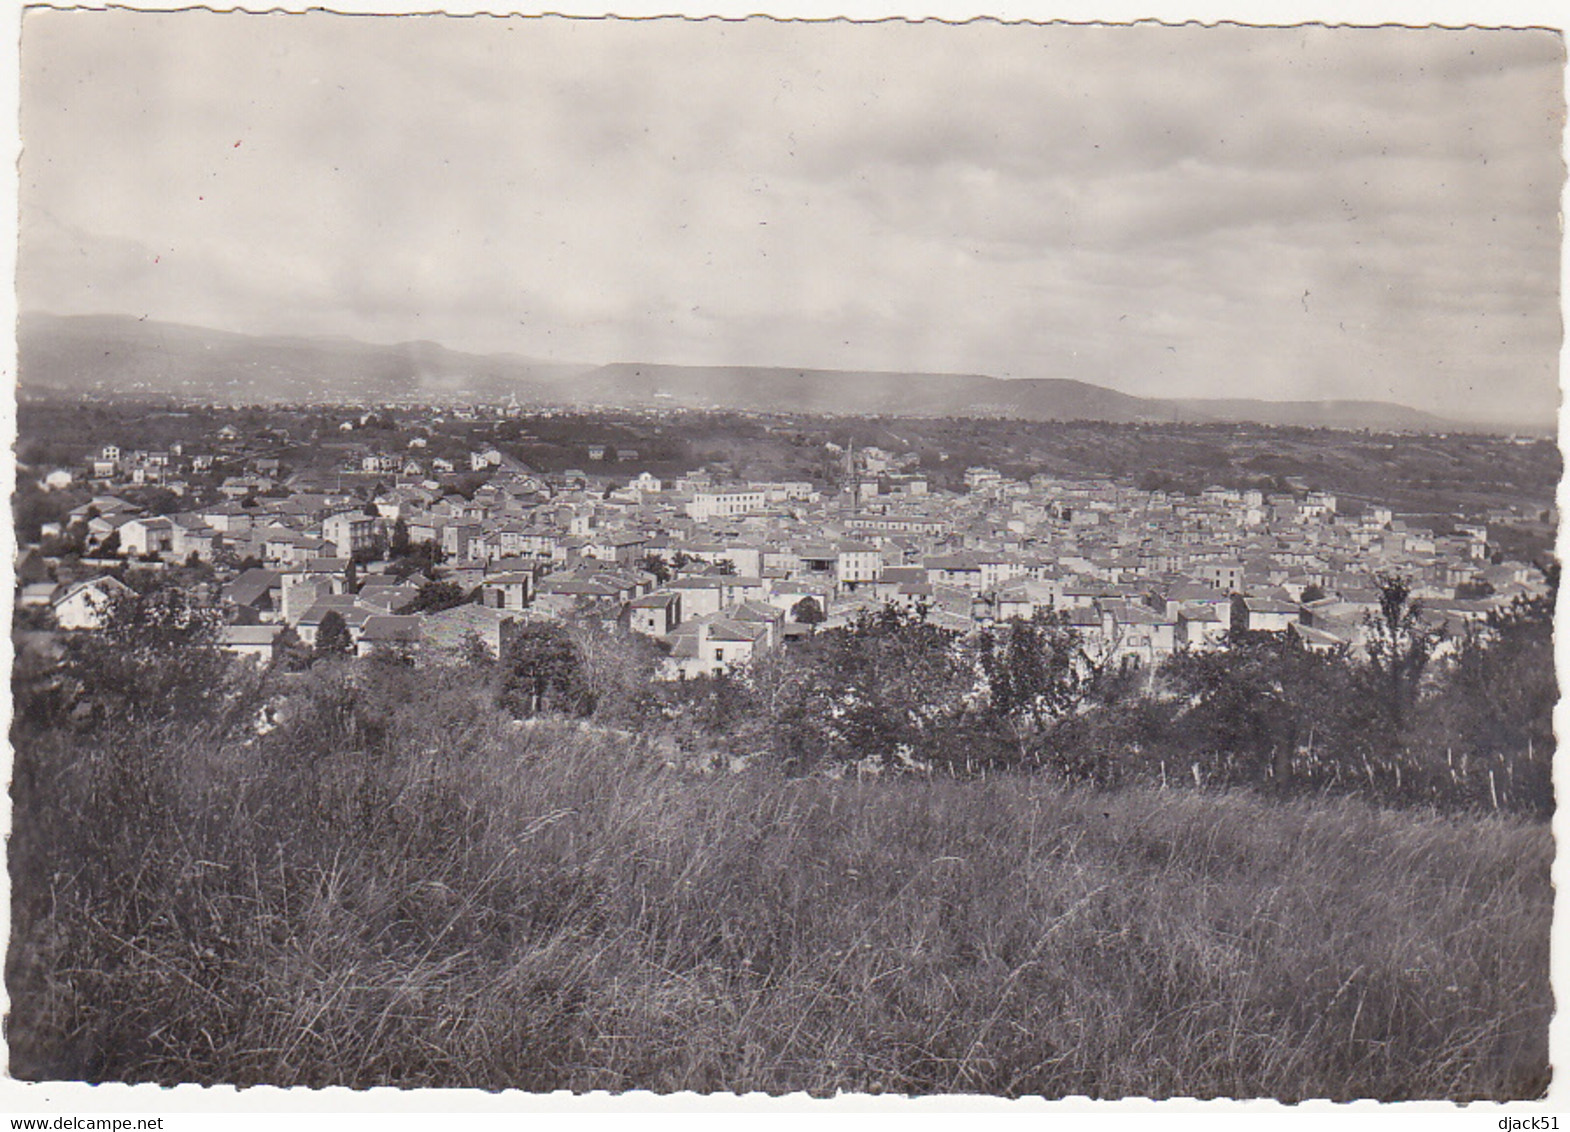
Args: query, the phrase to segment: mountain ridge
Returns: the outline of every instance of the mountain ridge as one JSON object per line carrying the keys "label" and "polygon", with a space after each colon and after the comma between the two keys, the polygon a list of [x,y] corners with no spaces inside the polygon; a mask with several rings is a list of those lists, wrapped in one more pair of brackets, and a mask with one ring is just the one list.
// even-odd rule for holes
{"label": "mountain ridge", "polygon": [[214,401],[380,401],[412,399],[497,401],[513,397],[530,403],[845,415],[999,417],[1044,421],[1099,420],[1117,423],[1249,423],[1305,427],[1431,431],[1482,429],[1388,401],[1145,398],[1069,378],[998,378],[981,374],[858,371],[774,366],[697,366],[622,361],[598,366],[543,361],[515,354],[467,354],[430,341],[374,344],[340,336],[256,335],[114,315],[58,315],[28,311],[17,321],[22,389],[120,396],[163,395]]}

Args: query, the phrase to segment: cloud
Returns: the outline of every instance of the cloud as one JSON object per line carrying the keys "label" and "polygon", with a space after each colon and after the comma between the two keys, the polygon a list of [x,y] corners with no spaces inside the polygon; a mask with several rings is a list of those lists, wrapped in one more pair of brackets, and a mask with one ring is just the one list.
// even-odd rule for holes
{"label": "cloud", "polygon": [[1443,412],[1465,411],[1482,387],[1546,413],[1556,400],[1563,45],[1553,33],[1497,31],[730,23],[31,11],[23,22],[22,305],[135,312],[238,329],[436,338],[458,348],[503,349],[564,358],[816,365],[1078,376],[1127,389],[1300,396],[1384,395]]}

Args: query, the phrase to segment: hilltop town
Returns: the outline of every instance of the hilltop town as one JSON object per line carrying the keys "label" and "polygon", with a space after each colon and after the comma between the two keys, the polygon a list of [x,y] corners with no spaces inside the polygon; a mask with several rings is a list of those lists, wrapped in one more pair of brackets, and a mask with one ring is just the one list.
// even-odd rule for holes
{"label": "hilltop town", "polygon": [[57,459],[21,468],[37,531],[22,526],[17,602],[30,644],[45,648],[53,631],[92,631],[129,570],[159,573],[223,608],[225,649],[265,661],[285,642],[314,646],[324,622],[342,623],[353,653],[453,651],[477,641],[496,656],[511,626],[578,618],[655,641],[664,655],[656,677],[671,680],[733,672],[760,656],[893,603],[959,635],[1058,609],[1102,657],[1154,667],[1178,651],[1212,648],[1234,627],[1293,635],[1310,650],[1359,652],[1380,573],[1408,577],[1428,619],[1456,630],[1547,586],[1519,536],[1553,529],[1553,509],[1522,505],[1449,516],[1442,524],[1361,499],[1353,506],[1300,475],[1275,478],[1274,488],[1210,485],[1196,491],[1161,490],[1150,477],[1073,475],[971,465],[947,477],[931,475],[916,451],[814,440],[811,479],[742,479],[727,462],[657,475],[628,442],[581,444],[582,467],[539,468],[517,457],[517,445],[473,443],[476,422],[528,423],[528,413],[513,407],[432,410],[419,429],[366,411],[319,411],[312,438],[246,423],[243,414],[163,414],[177,438],[156,449],[108,442],[74,454],[57,437],[46,453]]}

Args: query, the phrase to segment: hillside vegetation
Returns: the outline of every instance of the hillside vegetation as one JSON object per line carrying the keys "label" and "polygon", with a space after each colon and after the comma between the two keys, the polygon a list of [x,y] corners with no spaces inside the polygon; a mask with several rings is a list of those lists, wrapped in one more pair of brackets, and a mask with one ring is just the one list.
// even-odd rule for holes
{"label": "hillside vegetation", "polygon": [[[229,682],[218,696],[210,669],[161,664],[151,652],[110,674],[121,690],[206,681],[173,716],[131,706],[74,723],[22,701],[15,739],[10,1071],[23,1079],[560,1089],[966,1092],[1012,1095],[1524,1098],[1546,1088],[1552,842],[1546,825],[1515,816],[1383,810],[1357,799],[1132,786],[1109,793],[1040,774],[789,777],[773,764],[706,772],[656,728],[617,730],[607,698],[591,719],[513,718],[477,661],[412,668],[388,659],[322,660],[304,673]],[[274,712],[260,734],[251,721],[264,697]]]}

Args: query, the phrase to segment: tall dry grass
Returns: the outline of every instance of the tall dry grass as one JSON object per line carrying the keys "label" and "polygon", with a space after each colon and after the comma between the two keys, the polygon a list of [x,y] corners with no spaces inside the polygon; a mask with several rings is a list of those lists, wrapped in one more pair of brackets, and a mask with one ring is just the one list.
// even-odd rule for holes
{"label": "tall dry grass", "polygon": [[370,1086],[1095,1095],[1452,1098],[1536,1096],[1546,1087],[1552,846],[1547,828],[1518,820],[1384,812],[1348,799],[1277,804],[1239,793],[1068,790],[1038,779],[834,781],[749,773],[702,775],[671,767],[638,738],[559,722],[512,726],[458,681],[373,704],[348,673],[316,675],[295,721],[269,737],[239,746],[151,733],[108,742],[43,735],[18,752],[12,861],[16,916],[8,970],[12,1072],[19,1077]]}

